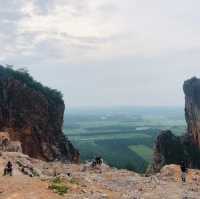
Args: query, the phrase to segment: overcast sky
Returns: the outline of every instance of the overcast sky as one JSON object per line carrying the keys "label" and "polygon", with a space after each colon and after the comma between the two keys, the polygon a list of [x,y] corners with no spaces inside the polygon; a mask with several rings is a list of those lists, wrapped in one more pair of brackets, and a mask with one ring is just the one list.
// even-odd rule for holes
{"label": "overcast sky", "polygon": [[15,65],[19,67],[27,67],[34,78],[51,87],[56,88],[62,91],[68,107],[79,106],[104,106],[127,105],[162,106],[180,106],[184,104],[184,96],[182,90],[182,85],[184,80],[193,76],[200,77],[200,0],[194,0],[106,0],[0,0],[0,63]]}

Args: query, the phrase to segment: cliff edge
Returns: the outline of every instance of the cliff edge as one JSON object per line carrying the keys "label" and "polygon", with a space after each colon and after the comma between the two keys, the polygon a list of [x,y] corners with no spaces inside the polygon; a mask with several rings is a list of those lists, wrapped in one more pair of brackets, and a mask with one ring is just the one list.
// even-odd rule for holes
{"label": "cliff edge", "polygon": [[33,79],[25,70],[14,70],[11,68],[0,66],[0,137],[1,149],[6,150],[8,143],[13,142],[15,146],[18,141],[18,146],[21,145],[22,152],[32,157],[48,161],[52,161],[56,159],[63,160],[75,161],[75,162],[79,161],[79,153],[65,137],[62,131],[63,121],[63,116],[65,108],[61,93],[59,91],[45,87],[41,84]]}

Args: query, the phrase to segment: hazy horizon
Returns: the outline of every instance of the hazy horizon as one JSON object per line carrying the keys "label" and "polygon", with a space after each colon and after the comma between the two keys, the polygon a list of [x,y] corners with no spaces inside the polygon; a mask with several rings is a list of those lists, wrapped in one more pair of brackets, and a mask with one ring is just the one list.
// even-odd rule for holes
{"label": "hazy horizon", "polygon": [[178,114],[180,116],[181,114],[184,118],[185,116],[185,111],[184,106],[80,106],[74,107],[66,106],[65,112],[65,116],[70,115],[96,115],[98,114],[102,116],[103,115],[111,114],[112,115],[140,115],[151,116],[155,115],[161,117],[164,115],[170,115],[174,117],[174,116]]}
{"label": "hazy horizon", "polygon": [[198,24],[200,17],[200,2],[196,0],[174,0],[164,1],[154,0],[150,1],[142,0],[127,0],[123,1],[117,0],[24,0],[0,0],[0,41],[1,47],[0,52],[0,64],[9,64],[18,67],[26,67],[35,79],[50,87],[60,90],[64,95],[66,107],[98,107],[129,106],[169,106],[184,106],[184,96],[182,86],[185,80],[194,76],[200,77],[199,61],[200,57],[200,28]]}
{"label": "hazy horizon", "polygon": [[157,105],[150,106],[152,105],[119,105],[121,104],[117,105],[113,105],[113,106],[108,104],[108,105],[101,105],[97,106],[99,105],[94,106],[96,105],[91,106],[93,105],[89,105],[71,106],[65,108],[68,109],[96,109],[109,109],[111,108],[116,109],[120,108],[124,109],[129,108],[142,108],[146,109],[144,108],[151,109],[153,108],[158,109],[165,109],[169,108],[180,109],[184,109],[184,105],[172,105],[168,106],[162,105],[155,106]]}

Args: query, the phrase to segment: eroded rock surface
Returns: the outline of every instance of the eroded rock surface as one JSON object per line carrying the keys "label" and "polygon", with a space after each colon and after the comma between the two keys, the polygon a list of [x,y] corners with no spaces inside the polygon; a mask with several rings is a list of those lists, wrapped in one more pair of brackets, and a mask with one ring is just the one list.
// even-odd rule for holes
{"label": "eroded rock surface", "polygon": [[[64,164],[60,162],[52,162],[50,163],[35,159],[33,159],[26,155],[19,153],[12,153],[5,152],[0,157],[0,173],[2,173],[4,167],[9,159],[13,164],[14,169],[12,177],[8,176],[0,176],[0,199],[14,198],[15,199],[33,199],[37,198],[44,199],[48,198],[57,199],[63,198],[64,199],[162,199],[178,199],[189,198],[198,199],[200,194],[200,170],[188,170],[187,179],[186,183],[181,183],[181,173],[179,165],[168,165],[162,168],[160,172],[149,177],[145,177],[134,172],[112,168],[104,164],[99,168],[91,168],[89,164]],[[68,191],[62,197],[49,188],[52,180],[59,177],[68,189]],[[27,173],[22,173],[20,164],[27,168]],[[28,174],[31,173],[32,171],[32,176]]]}
{"label": "eroded rock surface", "polygon": [[20,141],[23,153],[30,155],[32,157],[50,161],[57,159],[62,160],[66,160],[78,162],[79,160],[79,153],[65,137],[62,131],[63,121],[63,117],[65,106],[61,94],[57,91],[43,86],[39,83],[33,80],[31,76],[26,72],[15,71],[11,69],[0,66],[0,131],[8,133],[11,141]]}

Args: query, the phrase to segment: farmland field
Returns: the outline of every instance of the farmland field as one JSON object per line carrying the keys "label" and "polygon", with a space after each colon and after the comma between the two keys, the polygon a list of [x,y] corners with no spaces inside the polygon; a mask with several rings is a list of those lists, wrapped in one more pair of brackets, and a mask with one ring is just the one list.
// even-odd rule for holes
{"label": "farmland field", "polygon": [[183,108],[172,108],[168,107],[164,108],[157,108],[153,107],[149,108],[124,107],[118,108],[106,108],[102,109],[98,108],[82,108],[69,110],[65,115],[64,129],[65,133],[80,152],[82,161],[91,160],[97,155],[101,155],[106,163],[114,167],[120,168],[124,168],[137,171],[138,172],[144,172],[148,165],[152,160],[154,141],[161,130],[169,129],[173,131],[174,134],[179,135],[183,134],[186,130],[186,124],[185,124]]}
{"label": "farmland field", "polygon": [[144,145],[131,145],[129,146],[128,146],[130,150],[131,150],[137,154],[138,155],[142,157],[143,157],[144,160],[148,162],[152,161],[153,152],[152,148],[149,147]]}

